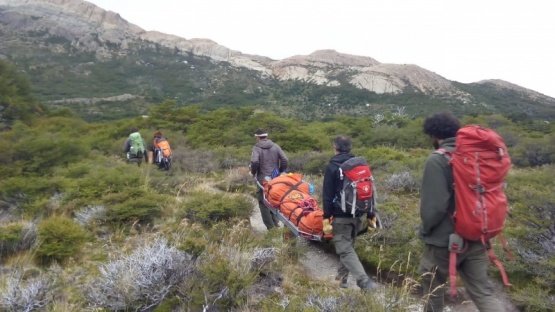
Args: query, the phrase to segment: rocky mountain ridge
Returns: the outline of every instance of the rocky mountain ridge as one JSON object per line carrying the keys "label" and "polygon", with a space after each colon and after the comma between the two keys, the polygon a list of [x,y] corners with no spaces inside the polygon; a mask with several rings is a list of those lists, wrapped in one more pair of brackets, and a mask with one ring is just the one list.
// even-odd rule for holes
{"label": "rocky mountain ridge", "polygon": [[[129,47],[129,41],[137,38],[141,40],[154,42],[169,48],[211,58],[217,61],[224,61],[238,67],[244,67],[281,80],[297,79],[314,83],[333,86],[341,83],[331,77],[339,71],[351,71],[350,83],[360,88],[379,93],[393,93],[400,92],[408,86],[422,92],[457,93],[456,88],[452,87],[449,81],[433,73],[414,65],[382,64],[369,57],[344,54],[331,50],[321,50],[306,56],[300,55],[276,61],[263,57],[245,54],[227,48],[207,39],[187,39],[154,31],[146,31],[137,26],[126,21],[117,13],[104,10],[89,2],[78,0],[0,0],[0,6],[7,7],[3,14],[3,23],[11,20],[4,18],[10,16],[10,11],[15,11],[19,21],[15,26],[26,31],[38,31],[46,29],[51,33],[71,40],[73,45],[86,51],[95,51],[99,58],[111,57],[104,47],[97,45],[97,40],[118,45],[124,50]],[[97,33],[97,39],[92,35]]]}
{"label": "rocky mountain ridge", "polygon": [[[0,49],[0,58],[11,59],[26,57],[31,58],[29,49],[33,49],[37,46],[59,56],[92,53],[96,62],[108,62],[114,59],[138,54],[140,49],[150,49],[154,51],[164,48],[179,56],[203,57],[214,63],[225,62],[234,70],[245,69],[251,71],[261,79],[272,79],[283,82],[298,81],[325,87],[353,87],[380,95],[397,95],[409,92],[445,99],[463,104],[484,105],[480,104],[474,93],[435,73],[412,64],[384,64],[370,57],[345,54],[332,50],[324,50],[316,51],[309,55],[298,55],[280,60],[275,60],[262,56],[246,54],[232,50],[208,39],[187,39],[155,31],[146,31],[122,18],[118,13],[104,10],[91,3],[80,0],[0,0],[0,33],[4,42],[15,42],[19,46],[18,50],[10,51],[10,47]],[[475,83],[475,85],[493,87],[505,92],[515,92],[522,97],[544,102],[547,106],[555,108],[555,99],[510,83],[498,80],[486,80]],[[21,49],[27,42],[27,51],[22,54]],[[28,39],[19,39],[32,36],[33,46]],[[146,64],[142,59],[139,63]],[[257,87],[248,87],[249,90]]]}

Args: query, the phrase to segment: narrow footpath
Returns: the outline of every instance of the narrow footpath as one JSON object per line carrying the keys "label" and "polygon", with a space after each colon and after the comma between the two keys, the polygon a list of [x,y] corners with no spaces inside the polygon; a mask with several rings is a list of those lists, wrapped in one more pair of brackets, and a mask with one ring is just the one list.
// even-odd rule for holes
{"label": "narrow footpath", "polygon": [[[320,280],[324,283],[337,283],[339,288],[339,283],[334,279],[339,263],[339,258],[332,250],[332,248],[325,248],[317,243],[303,239],[299,239],[298,243],[305,244],[307,251],[305,257],[301,258],[300,260],[306,270],[313,279]],[[479,312],[471,300],[467,299],[459,303],[449,303],[446,299],[446,306],[443,312]],[[267,231],[263,223],[256,199],[252,198],[254,207],[253,212],[250,218],[250,223],[253,229],[258,232],[263,232]],[[503,289],[503,286],[497,283],[496,286],[496,296],[502,304],[506,312],[517,312],[519,311],[508,299]],[[348,284],[348,289],[359,289],[352,277],[349,275]],[[407,311],[414,312],[422,311],[422,305],[413,306],[407,307]],[[371,273],[367,275],[376,278]],[[318,262],[313,260],[318,258]]]}

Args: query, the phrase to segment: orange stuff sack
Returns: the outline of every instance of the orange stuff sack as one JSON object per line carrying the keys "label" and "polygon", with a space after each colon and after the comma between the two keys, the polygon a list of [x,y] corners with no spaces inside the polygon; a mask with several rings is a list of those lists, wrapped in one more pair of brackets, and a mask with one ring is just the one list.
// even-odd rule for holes
{"label": "orange stuff sack", "polygon": [[302,217],[299,222],[298,225],[299,230],[308,233],[318,235],[323,235],[323,210],[317,210],[311,211],[307,214]]}
{"label": "orange stuff sack", "polygon": [[298,226],[299,220],[305,215],[309,212],[319,209],[317,201],[311,196],[307,194],[301,192],[297,190],[294,190],[287,194],[279,207],[281,213],[290,221],[296,226]]}
{"label": "orange stuff sack", "polygon": [[280,175],[273,179],[269,181],[264,181],[264,191],[267,199],[270,204],[274,207],[279,207],[281,202],[283,201],[285,195],[294,190],[297,190],[305,194],[309,194],[309,183],[302,181],[302,175],[298,173],[289,173]]}
{"label": "orange stuff sack", "polygon": [[297,227],[301,218],[303,217],[303,208],[299,207],[296,208],[291,211],[291,212],[287,217],[289,221]]}
{"label": "orange stuff sack", "polygon": [[286,216],[289,216],[293,210],[299,207],[306,209],[310,208],[311,210],[318,209],[318,203],[313,197],[306,193],[301,192],[297,190],[294,190],[285,195],[279,206],[279,210]]}

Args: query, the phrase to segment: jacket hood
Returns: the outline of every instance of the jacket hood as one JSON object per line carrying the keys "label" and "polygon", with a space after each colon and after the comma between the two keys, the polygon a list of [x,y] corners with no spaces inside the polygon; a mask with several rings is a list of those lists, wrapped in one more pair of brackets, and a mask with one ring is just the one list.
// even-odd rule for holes
{"label": "jacket hood", "polygon": [[341,164],[347,160],[353,157],[355,157],[354,154],[350,153],[342,153],[334,156],[332,158],[330,161],[330,162],[338,164]]}
{"label": "jacket hood", "polygon": [[440,146],[440,148],[443,148],[447,150],[448,151],[452,151],[455,147],[456,142],[456,138],[455,137],[451,137],[451,138],[444,139],[444,140]]}
{"label": "jacket hood", "polygon": [[257,143],[256,143],[255,147],[256,146],[263,149],[268,149],[275,145],[275,143],[268,139],[264,140],[263,140]]}

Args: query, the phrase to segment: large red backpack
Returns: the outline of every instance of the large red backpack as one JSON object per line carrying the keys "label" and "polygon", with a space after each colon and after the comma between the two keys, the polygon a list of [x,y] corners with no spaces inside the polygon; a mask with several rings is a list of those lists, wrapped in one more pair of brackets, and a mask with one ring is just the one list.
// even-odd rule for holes
{"label": "large red backpack", "polygon": [[[455,193],[455,211],[453,218],[456,234],[469,241],[480,241],[486,246],[490,260],[498,266],[505,285],[510,286],[507,276],[502,265],[496,257],[490,245],[489,240],[494,237],[499,235],[504,248],[510,256],[503,238],[500,234],[503,228],[508,211],[507,199],[504,192],[505,178],[511,166],[511,161],[505,144],[502,138],[492,130],[478,125],[469,125],[459,129],[456,135],[456,144],[454,152],[449,152],[439,148],[438,153],[446,155],[453,170]],[[463,246],[453,245],[451,249],[449,270],[451,283],[451,296],[456,293],[456,254],[464,251]]]}
{"label": "large red backpack", "polygon": [[354,218],[357,213],[362,213],[373,212],[375,204],[374,188],[372,172],[365,158],[361,157],[353,157],[339,165],[339,175],[342,185],[339,198],[341,207],[343,212],[347,212],[353,215]]}

